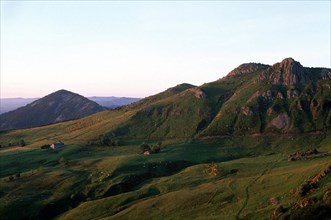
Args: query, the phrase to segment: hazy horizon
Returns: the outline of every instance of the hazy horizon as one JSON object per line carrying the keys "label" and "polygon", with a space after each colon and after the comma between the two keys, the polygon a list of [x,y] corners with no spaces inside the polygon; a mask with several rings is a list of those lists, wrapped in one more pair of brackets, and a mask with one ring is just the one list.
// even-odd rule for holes
{"label": "hazy horizon", "polygon": [[103,1],[99,2],[79,1],[64,2],[48,1],[1,1],[1,98],[21,98],[42,97],[63,88],[85,96],[146,97],[157,93],[181,83],[187,83],[198,85],[217,80],[242,63],[255,62],[271,65],[291,56],[305,67],[330,67],[330,1],[308,2],[287,1],[275,2],[231,2],[225,1],[213,2],[182,1],[160,2],[123,2]]}
{"label": "hazy horizon", "polygon": [[[95,98],[93,97],[102,98],[109,98],[113,97],[120,98],[145,98],[143,97],[135,97],[119,96],[111,96],[113,95],[105,96],[97,96],[91,95],[93,96],[85,96],[83,97],[90,98]],[[0,99],[38,99],[50,94],[49,92],[49,94],[45,94],[41,96],[35,97],[9,97],[11,98],[4,97],[0,97]],[[78,92],[72,91],[65,89],[65,90],[75,93],[76,93]],[[56,92],[60,90],[61,90],[63,89],[59,89],[57,90],[50,93],[52,93]],[[80,93],[79,95],[81,95]]]}

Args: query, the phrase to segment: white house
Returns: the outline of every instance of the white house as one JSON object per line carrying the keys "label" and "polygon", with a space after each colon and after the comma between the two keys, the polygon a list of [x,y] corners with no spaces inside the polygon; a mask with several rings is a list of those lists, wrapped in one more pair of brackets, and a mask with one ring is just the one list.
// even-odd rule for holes
{"label": "white house", "polygon": [[59,141],[59,142],[51,144],[50,147],[50,148],[55,149],[61,148],[65,146],[65,144],[63,142]]}

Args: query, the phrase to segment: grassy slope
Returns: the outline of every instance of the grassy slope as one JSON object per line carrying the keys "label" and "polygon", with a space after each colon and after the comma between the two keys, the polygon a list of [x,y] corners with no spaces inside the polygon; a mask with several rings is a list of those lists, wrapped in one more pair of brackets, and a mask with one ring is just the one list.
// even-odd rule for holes
{"label": "grassy slope", "polygon": [[17,142],[22,138],[32,147],[36,147],[59,140],[69,143],[78,143],[85,144],[89,141],[96,139],[102,134],[109,133],[115,134],[119,138],[126,139],[155,139],[190,138],[205,129],[215,116],[224,103],[230,98],[238,87],[239,87],[252,76],[248,75],[239,80],[236,78],[224,78],[215,82],[203,85],[200,89],[207,96],[203,98],[196,97],[193,91],[186,89],[195,88],[191,85],[185,83],[169,89],[162,93],[147,98],[117,110],[112,110],[99,113],[93,115],[82,119],[61,123],[35,128],[4,132],[0,134],[1,139],[0,144],[5,145],[11,142]]}
{"label": "grassy slope", "polygon": [[33,148],[38,147],[44,144],[49,144],[60,140],[66,143],[76,143],[85,144],[89,141],[98,138],[100,134],[103,134],[114,128],[125,121],[130,119],[134,113],[133,111],[115,110],[109,110],[92,115],[81,119],[65,122],[50,125],[41,127],[3,132],[0,134],[1,140],[1,144],[5,145],[11,142],[17,142],[22,139],[23,139],[27,142],[28,146]]}
{"label": "grassy slope", "polygon": [[[60,140],[69,144],[85,144],[91,141],[98,139],[100,135],[113,132],[124,138],[127,137],[137,139],[136,134],[145,136],[154,136],[160,137],[163,133],[161,127],[157,132],[154,128],[158,125],[156,121],[160,121],[159,115],[156,115],[155,120],[151,126],[149,115],[146,111],[147,107],[158,112],[157,108],[172,109],[176,110],[175,102],[179,103],[183,101],[187,103],[194,102],[191,105],[191,110],[196,111],[194,103],[195,97],[189,93],[189,101],[182,96],[176,95],[190,88],[194,88],[194,86],[189,84],[180,84],[161,93],[147,98],[127,106],[114,110],[105,111],[80,119],[34,128],[0,132],[0,145],[8,145],[9,142],[16,143],[23,139],[28,144],[28,148],[37,148],[44,144],[49,144]],[[166,123],[163,127],[178,126],[178,123],[173,123],[178,119],[183,122],[187,122],[188,118],[181,119],[179,116]],[[195,131],[196,127],[187,128],[183,126],[183,133],[187,136],[191,136]],[[126,131],[126,128],[133,124],[132,131]],[[187,111],[187,118],[191,112]],[[150,133],[146,134],[147,130]]]}
{"label": "grassy slope", "polygon": [[[311,135],[307,134],[257,137],[242,136],[214,139],[202,139],[184,142],[195,136],[200,137],[229,134],[246,134],[246,128],[251,127],[249,134],[261,131],[264,115],[258,118],[243,117],[241,106],[247,105],[251,107],[259,104],[257,100],[247,103],[250,97],[258,90],[262,92],[268,90],[269,86],[253,84],[258,72],[241,77],[224,78],[198,87],[206,96],[197,98],[191,85],[184,84],[126,107],[100,113],[78,120],[65,122],[37,128],[4,132],[0,134],[0,145],[24,139],[29,145],[17,151],[7,152],[7,148],[1,149],[0,158],[0,213],[9,219],[22,218],[51,218],[57,216],[61,219],[110,218],[120,218],[141,219],[141,215],[153,219],[160,219],[160,213],[167,218],[183,219],[244,218],[266,218],[274,208],[268,202],[271,197],[276,197],[286,207],[301,199],[290,193],[299,187],[307,177],[315,175],[329,165],[331,156],[307,161],[287,162],[287,153],[317,147],[323,151],[331,151],[330,133]],[[321,86],[314,96],[315,110],[310,114],[290,109],[291,103],[283,105],[277,101],[267,104],[271,106],[278,105],[278,109],[296,114],[298,118],[308,118],[304,122],[294,121],[307,131],[312,128],[322,128],[330,124],[329,104],[330,97],[329,90]],[[123,142],[124,146],[113,148],[85,147],[86,143],[98,139],[99,134],[112,133]],[[161,139],[168,146],[159,154],[147,156],[139,155],[139,144],[144,141],[154,142]],[[72,145],[56,151],[38,149],[41,145],[50,143],[60,140]],[[218,176],[210,176],[207,164],[215,161],[220,170]],[[323,190],[331,188],[330,184],[324,181],[321,187],[313,195],[322,194]],[[20,172],[22,177],[11,180],[7,178]],[[26,207],[23,213],[15,212],[18,207]],[[292,102],[305,101],[303,96],[301,100],[292,100]]]}
{"label": "grassy slope", "polygon": [[[228,77],[197,87],[187,84],[182,84],[128,106],[113,110],[103,112],[81,119],[37,128],[4,132],[0,133],[0,144],[5,145],[11,142],[19,142],[22,138],[32,147],[36,147],[59,140],[69,143],[85,144],[91,141],[98,139],[99,135],[110,133],[117,139],[124,140],[133,139],[137,140],[176,139],[211,136],[228,135],[250,135],[260,133],[289,133],[308,132],[328,128],[331,123],[331,114],[330,107],[331,99],[329,86],[330,80],[323,80],[318,82],[319,86],[314,85],[297,88],[298,97],[286,98],[288,92],[292,90],[283,86],[276,86],[264,82],[260,83],[256,82],[261,70],[238,77]],[[288,113],[290,120],[288,125],[282,129],[278,129],[269,123],[281,113]],[[198,97],[194,91],[201,91],[204,96]],[[267,92],[274,93],[272,98],[266,96]],[[275,98],[276,94],[282,94],[283,98]],[[248,108],[249,115],[243,111]]]}
{"label": "grassy slope", "polygon": [[[275,207],[270,206],[269,197],[276,197],[284,207],[289,207],[293,202],[302,199],[290,193],[295,190],[309,177],[315,175],[326,168],[331,163],[330,156],[306,161],[287,162],[287,153],[302,147],[302,140],[306,140],[306,148],[310,148],[312,144],[322,150],[327,151],[331,150],[330,134],[323,137],[317,136],[285,137],[281,140],[273,137],[247,138],[226,138],[214,140],[202,140],[185,143],[168,145],[160,154],[146,156],[138,154],[140,146],[134,145],[112,148],[86,147],[74,145],[56,151],[38,149],[27,152],[10,152],[1,154],[0,163],[1,169],[0,194],[0,213],[8,219],[36,217],[47,218],[58,216],[62,219],[85,219],[98,218],[121,219],[139,219],[143,216],[149,219],[159,219],[161,215],[166,219],[217,219],[221,218],[234,219],[235,217],[266,218]],[[210,175],[210,169],[207,165],[212,162],[216,163],[220,172],[215,176]],[[326,188],[331,189],[330,182],[325,181],[315,193],[319,193]],[[8,176],[21,172],[21,177],[9,181]],[[24,213],[13,211],[18,207],[25,206]]]}

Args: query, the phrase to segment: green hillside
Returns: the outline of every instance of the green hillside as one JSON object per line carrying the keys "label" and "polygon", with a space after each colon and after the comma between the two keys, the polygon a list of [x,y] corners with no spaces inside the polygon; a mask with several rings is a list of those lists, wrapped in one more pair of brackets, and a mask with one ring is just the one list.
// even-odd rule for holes
{"label": "green hillside", "polygon": [[[308,216],[317,210],[324,209],[329,213],[330,201],[331,184],[330,173],[322,178],[313,190],[304,195],[300,194],[308,178],[312,178],[327,169],[331,164],[331,156],[318,154],[315,158],[293,161],[288,161],[288,155],[299,150],[303,152],[316,147],[319,152],[329,152],[331,148],[330,134],[324,135],[309,135],[282,137],[228,138],[201,140],[172,144],[164,144],[160,153],[145,156],[140,153],[139,145],[127,145],[120,147],[104,147],[73,145],[57,150],[46,149],[1,153],[0,166],[7,168],[1,170],[0,193],[0,213],[7,219],[37,218],[48,219],[56,217],[60,219],[97,219],[101,218],[120,219],[159,219],[162,215],[162,219],[246,219],[264,219],[277,210],[283,210],[278,215],[285,216]],[[306,200],[310,202],[303,208],[296,208],[296,204]],[[18,207],[25,207],[24,212],[15,212]],[[326,215],[321,212],[321,219],[326,219]],[[276,205],[270,201],[274,198]]]}
{"label": "green hillside", "polygon": [[[298,62],[288,58],[279,63],[269,66],[261,64],[243,64],[231,72],[225,77],[214,82],[208,83],[198,87],[188,84],[180,84],[161,93],[141,100],[130,105],[100,113],[78,120],[37,128],[18,131],[4,132],[2,136],[3,142],[22,136],[31,144],[38,142],[60,139],[72,143],[86,144],[97,140],[100,135],[107,135],[116,140],[175,139],[185,139],[195,137],[210,137],[239,135],[294,134],[312,132],[319,132],[329,128],[331,121],[331,97],[330,92],[331,70],[320,68],[305,68]],[[45,133],[45,138],[37,134],[35,139],[29,134],[32,130],[32,134]]]}
{"label": "green hillside", "polygon": [[[269,219],[328,219],[331,214],[331,136],[329,128],[331,121],[331,94],[330,90],[331,70],[323,68],[306,68],[290,57],[272,66],[252,63],[243,64],[219,80],[199,86],[180,84],[161,93],[120,108],[100,112],[84,118],[33,128],[0,132],[0,213],[3,219]],[[62,140],[66,146],[60,149],[50,149],[48,145]]]}

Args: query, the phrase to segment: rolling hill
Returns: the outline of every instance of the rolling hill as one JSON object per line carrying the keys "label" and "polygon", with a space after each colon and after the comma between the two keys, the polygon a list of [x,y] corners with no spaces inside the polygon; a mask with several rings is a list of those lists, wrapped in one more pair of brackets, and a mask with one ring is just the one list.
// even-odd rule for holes
{"label": "rolling hill", "polygon": [[[104,107],[112,109],[115,108],[125,105],[127,105],[140,100],[140,98],[121,97],[117,97],[113,96],[107,97],[91,96],[93,97],[85,97],[94,102]],[[0,114],[1,114],[18,109],[18,108],[23,107],[35,101],[40,98],[1,98],[0,101]]]}
{"label": "rolling hill", "polygon": [[[331,170],[330,93],[331,70],[326,68],[309,68],[290,58],[270,66],[256,63],[249,63],[241,65],[219,80],[199,86],[180,84],[165,91],[120,108],[101,112],[82,118],[39,127],[0,132],[0,186],[0,215],[7,219],[191,219],[329,219],[331,212]],[[154,148],[162,141],[160,151],[149,155],[142,154],[140,147],[147,144]],[[59,140],[67,145],[61,149],[45,149],[44,146]],[[23,147],[14,145],[23,139],[27,145]],[[115,144],[104,144],[103,139],[113,140]],[[20,207],[25,207],[24,211],[16,212]]]}
{"label": "rolling hill", "polygon": [[[50,128],[47,137],[51,137],[55,132],[58,138],[85,143],[96,140],[102,135],[107,134],[117,139],[166,139],[209,138],[221,136],[246,136],[296,134],[322,131],[329,128],[331,117],[330,109],[331,105],[330,85],[331,79],[331,70],[326,68],[306,68],[292,58],[288,58],[271,66],[262,64],[252,63],[244,64],[230,72],[227,76],[213,82],[198,86],[187,84],[180,84],[163,92],[117,109],[99,113],[92,116],[73,121],[36,129],[45,132]],[[66,128],[64,133],[58,132],[64,128]],[[6,137],[10,137],[12,133],[8,133]],[[17,132],[24,134],[24,130]],[[77,136],[77,140],[72,139]]]}
{"label": "rolling hill", "polygon": [[105,110],[105,108],[90,100],[78,94],[73,93],[65,90],[60,90],[35,101],[25,106],[10,112],[5,113],[0,116],[0,130],[4,130],[22,128],[26,128],[49,124],[68,120],[80,118]]}

